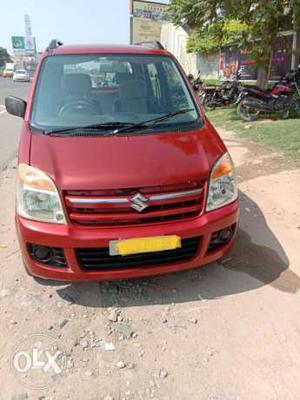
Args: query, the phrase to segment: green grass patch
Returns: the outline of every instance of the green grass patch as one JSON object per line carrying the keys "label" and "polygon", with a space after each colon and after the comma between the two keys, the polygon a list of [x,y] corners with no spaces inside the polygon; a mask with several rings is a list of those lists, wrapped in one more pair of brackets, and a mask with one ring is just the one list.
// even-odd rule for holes
{"label": "green grass patch", "polygon": [[208,85],[220,85],[223,83],[218,80],[220,79],[203,79],[203,81],[206,85],[210,86]]}
{"label": "green grass patch", "polygon": [[[222,85],[224,82],[224,80],[222,81],[218,79],[205,79],[204,77],[203,82],[207,85]],[[253,80],[249,80],[245,81],[243,80],[238,80],[243,84],[252,86],[256,85],[257,82]],[[268,83],[268,87],[271,88],[273,87],[275,82],[273,81]],[[229,81],[231,80],[229,79],[228,79]]]}
{"label": "green grass patch", "polygon": [[274,149],[281,151],[289,157],[300,162],[300,119],[276,120],[264,120],[262,119],[254,122],[248,123],[241,120],[238,117],[235,109],[231,108],[227,109],[217,109],[207,113],[210,120],[217,128],[221,128],[233,131],[245,138],[271,146]]}

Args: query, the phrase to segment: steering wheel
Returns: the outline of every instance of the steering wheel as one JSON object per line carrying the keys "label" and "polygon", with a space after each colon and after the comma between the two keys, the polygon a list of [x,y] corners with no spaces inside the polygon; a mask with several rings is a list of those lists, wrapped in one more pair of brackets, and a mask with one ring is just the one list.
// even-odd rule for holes
{"label": "steering wheel", "polygon": [[82,100],[77,100],[71,101],[67,103],[61,107],[58,113],[59,116],[63,116],[73,114],[77,114],[79,113],[84,114],[99,115],[99,111],[96,104],[91,100],[87,99],[80,99]]}

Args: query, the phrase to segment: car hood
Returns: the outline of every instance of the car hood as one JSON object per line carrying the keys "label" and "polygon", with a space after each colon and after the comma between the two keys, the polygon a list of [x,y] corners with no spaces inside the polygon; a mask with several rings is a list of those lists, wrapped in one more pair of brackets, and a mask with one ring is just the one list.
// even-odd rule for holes
{"label": "car hood", "polygon": [[84,190],[136,188],[151,186],[179,184],[207,179],[211,168],[215,160],[225,149],[224,145],[213,129],[209,127],[190,132],[174,132],[166,134],[151,134],[124,136],[75,136],[63,137],[47,136],[35,133],[32,134],[30,157],[30,164],[49,174],[61,190]]}

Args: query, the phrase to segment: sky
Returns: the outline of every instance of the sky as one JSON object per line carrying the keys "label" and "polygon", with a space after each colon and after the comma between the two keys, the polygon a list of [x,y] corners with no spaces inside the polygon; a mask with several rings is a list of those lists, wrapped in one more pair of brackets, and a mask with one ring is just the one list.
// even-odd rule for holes
{"label": "sky", "polygon": [[[36,37],[37,47],[38,51],[43,51],[47,46],[52,38],[56,38],[60,40],[65,44],[97,43],[108,44],[129,44],[129,0],[15,0],[13,1],[5,1],[5,5],[1,6],[0,17],[0,47],[5,47],[11,53],[11,36],[24,36],[25,32],[24,23],[24,14],[29,14],[31,19],[32,34]],[[160,2],[168,3],[168,0],[160,0]]]}

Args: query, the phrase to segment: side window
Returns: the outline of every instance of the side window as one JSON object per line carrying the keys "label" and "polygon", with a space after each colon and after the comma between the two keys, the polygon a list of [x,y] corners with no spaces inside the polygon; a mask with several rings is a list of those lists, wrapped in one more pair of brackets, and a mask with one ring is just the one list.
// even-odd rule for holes
{"label": "side window", "polygon": [[168,62],[163,62],[163,66],[165,74],[167,86],[168,86],[168,90],[173,108],[189,108],[189,104],[187,98],[187,93],[185,92],[181,76],[180,76],[178,71],[177,71],[172,63]]}
{"label": "side window", "polygon": [[151,84],[152,94],[158,106],[162,105],[162,90],[157,68],[155,64],[147,64],[146,66],[150,81]]}

